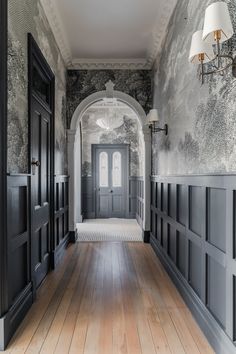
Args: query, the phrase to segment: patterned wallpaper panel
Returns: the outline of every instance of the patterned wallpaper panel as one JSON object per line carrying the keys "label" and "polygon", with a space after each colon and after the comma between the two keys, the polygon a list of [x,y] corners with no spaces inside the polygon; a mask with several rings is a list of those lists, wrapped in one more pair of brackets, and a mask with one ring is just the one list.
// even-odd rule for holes
{"label": "patterned wallpaper panel", "polygon": [[[191,0],[182,0],[178,2],[170,22],[159,64],[159,68],[155,74],[154,104],[159,110],[162,123],[169,123],[169,133],[166,138],[161,134],[156,134],[153,140],[153,173],[162,175],[179,174],[223,173],[236,171],[236,79],[232,76],[230,68],[224,76],[216,76],[207,78],[206,83],[202,86],[198,76],[197,66],[189,63],[188,58],[192,32],[202,28],[205,9],[213,1]],[[236,0],[227,0],[234,27],[236,32]],[[228,42],[233,49],[236,55],[236,35]],[[227,42],[223,49],[229,48]]]}
{"label": "patterned wallpaper panel", "polygon": [[56,134],[55,141],[55,174],[67,174],[66,145],[66,70],[61,56],[39,0],[8,0],[9,11],[8,15],[9,27],[8,72],[8,88],[9,92],[8,107],[8,172],[24,173],[27,172],[28,154],[28,100],[27,85],[28,79],[27,64],[27,34],[29,31],[33,35],[55,75],[56,94],[55,97],[55,130]]}
{"label": "patterned wallpaper panel", "polygon": [[96,92],[105,90],[105,85],[110,79],[115,85],[114,89],[125,93],[136,99],[141,105],[147,114],[152,106],[152,71],[148,70],[69,70],[67,78],[67,126],[69,127],[73,114],[78,105],[88,96]]}

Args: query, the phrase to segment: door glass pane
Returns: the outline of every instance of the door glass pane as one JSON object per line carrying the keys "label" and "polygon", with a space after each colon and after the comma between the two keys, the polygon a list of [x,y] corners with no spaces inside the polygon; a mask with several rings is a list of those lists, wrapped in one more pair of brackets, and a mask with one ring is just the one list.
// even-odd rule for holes
{"label": "door glass pane", "polygon": [[113,153],[112,162],[112,183],[113,187],[121,187],[122,183],[121,172],[121,153],[117,151]]}
{"label": "door glass pane", "polygon": [[101,152],[99,155],[99,186],[102,187],[108,187],[108,154],[105,152]]}

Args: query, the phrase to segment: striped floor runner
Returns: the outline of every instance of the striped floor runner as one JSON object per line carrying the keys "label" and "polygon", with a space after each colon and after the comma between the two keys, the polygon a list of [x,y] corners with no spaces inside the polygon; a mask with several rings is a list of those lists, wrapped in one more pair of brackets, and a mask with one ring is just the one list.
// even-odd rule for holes
{"label": "striped floor runner", "polygon": [[78,236],[78,242],[87,242],[110,241],[131,241],[138,242],[142,241],[142,234],[141,229],[136,220],[118,219],[113,218],[111,219],[95,219],[85,220],[83,223],[77,224]]}

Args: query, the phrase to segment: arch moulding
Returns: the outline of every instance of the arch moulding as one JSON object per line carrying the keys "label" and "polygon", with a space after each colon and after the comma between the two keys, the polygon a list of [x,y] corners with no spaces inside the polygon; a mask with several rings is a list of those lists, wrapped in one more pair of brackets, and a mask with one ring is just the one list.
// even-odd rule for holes
{"label": "arch moulding", "polygon": [[97,92],[90,95],[79,104],[74,113],[70,124],[70,128],[67,132],[68,136],[68,167],[70,179],[69,180],[69,224],[70,232],[76,233],[76,224],[82,222],[81,205],[81,172],[82,156],[81,133],[81,128],[80,123],[84,113],[91,105],[105,98],[114,98],[128,105],[137,115],[142,132],[144,144],[144,160],[143,167],[144,189],[144,210],[143,231],[150,231],[150,185],[151,163],[151,140],[150,131],[146,123],[146,113],[142,107],[134,98],[127,94],[119,91],[114,90],[114,85],[110,80],[106,85],[106,90]]}

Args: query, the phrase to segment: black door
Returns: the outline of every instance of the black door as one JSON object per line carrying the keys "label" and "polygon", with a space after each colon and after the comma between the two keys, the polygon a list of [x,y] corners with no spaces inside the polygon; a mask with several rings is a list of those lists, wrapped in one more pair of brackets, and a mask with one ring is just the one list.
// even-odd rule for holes
{"label": "black door", "polygon": [[94,145],[93,151],[94,169],[95,192],[96,214],[96,218],[110,218],[114,217],[119,218],[124,218],[127,216],[128,190],[128,145]]}
{"label": "black door", "polygon": [[30,36],[30,69],[29,91],[30,113],[30,146],[31,180],[31,255],[32,277],[35,288],[40,284],[48,272],[50,267],[50,260],[51,240],[50,240],[52,220],[52,210],[51,206],[52,202],[51,196],[52,184],[52,174],[53,168],[52,164],[53,150],[53,138],[52,140],[53,118],[54,84],[54,77],[51,71],[33,39]]}

